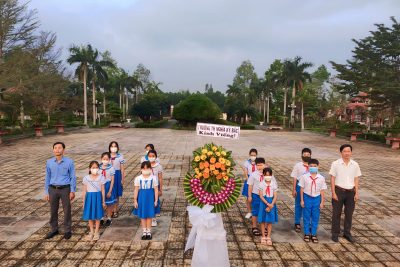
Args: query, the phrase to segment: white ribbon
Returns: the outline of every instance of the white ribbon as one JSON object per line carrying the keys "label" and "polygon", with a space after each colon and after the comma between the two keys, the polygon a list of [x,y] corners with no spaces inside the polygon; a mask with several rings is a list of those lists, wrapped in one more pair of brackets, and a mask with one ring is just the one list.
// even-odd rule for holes
{"label": "white ribbon", "polygon": [[196,240],[196,236],[200,236],[203,229],[208,228],[215,226],[215,222],[216,214],[211,213],[211,211],[215,207],[207,204],[202,208],[195,206],[187,206],[187,210],[189,214],[189,219],[192,225],[192,228],[189,235],[185,248],[185,253],[189,249],[193,248],[195,244]]}

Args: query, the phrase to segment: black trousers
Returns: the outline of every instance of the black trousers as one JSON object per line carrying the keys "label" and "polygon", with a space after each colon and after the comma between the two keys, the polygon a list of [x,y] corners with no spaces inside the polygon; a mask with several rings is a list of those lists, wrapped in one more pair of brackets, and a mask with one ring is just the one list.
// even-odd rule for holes
{"label": "black trousers", "polygon": [[353,213],[355,209],[355,200],[354,202],[355,191],[345,191],[336,187],[335,192],[338,198],[337,201],[332,199],[332,236],[338,236],[340,233],[340,226],[342,210],[344,205],[344,235],[350,235],[351,228],[352,224],[352,219]]}
{"label": "black trousers", "polygon": [[70,187],[60,189],[56,189],[49,186],[49,193],[51,213],[50,221],[50,225],[53,232],[58,230],[58,218],[59,204],[61,199],[64,215],[64,228],[65,232],[71,232],[72,219],[71,216],[71,205],[69,196],[70,194]]}

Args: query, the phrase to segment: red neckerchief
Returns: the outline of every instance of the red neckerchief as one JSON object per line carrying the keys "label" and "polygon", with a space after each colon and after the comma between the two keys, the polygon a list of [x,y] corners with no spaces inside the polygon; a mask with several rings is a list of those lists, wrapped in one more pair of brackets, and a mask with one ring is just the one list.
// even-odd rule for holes
{"label": "red neckerchief", "polygon": [[264,179],[263,175],[261,175],[260,178],[260,182]]}
{"label": "red neckerchief", "polygon": [[106,169],[102,169],[102,174],[106,179]]}
{"label": "red neckerchief", "polygon": [[270,187],[271,183],[270,185],[267,185],[266,192],[268,198],[270,195],[270,189],[271,185]]}
{"label": "red neckerchief", "polygon": [[311,181],[312,179],[311,188],[311,195],[312,193],[313,184],[316,192],[317,191],[316,186],[316,181],[318,177],[317,175],[315,178],[311,178],[313,177],[310,175]]}
{"label": "red neckerchief", "polygon": [[256,171],[255,170],[256,165],[252,163],[251,164],[252,168],[252,172]]}

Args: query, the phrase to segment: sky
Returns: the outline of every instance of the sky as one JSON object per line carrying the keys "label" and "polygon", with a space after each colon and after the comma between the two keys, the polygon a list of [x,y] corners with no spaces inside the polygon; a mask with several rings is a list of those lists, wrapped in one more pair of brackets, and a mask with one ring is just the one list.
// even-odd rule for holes
{"label": "sky", "polygon": [[382,23],[390,25],[390,16],[395,16],[400,21],[400,0],[337,0],[333,1],[319,0],[250,0],[246,1],[240,0],[31,0],[29,7],[37,9],[42,30],[55,32],[58,38],[57,45],[63,49],[63,58],[68,58],[68,48],[73,44],[80,45],[91,44],[100,51],[109,50],[120,66],[132,74],[138,64],[142,63],[151,71],[153,80],[163,83],[160,87],[164,91],[177,91],[182,90],[203,91],[206,83],[211,84],[215,90],[226,91],[227,85],[232,83],[237,67],[245,60],[251,60],[258,75],[262,76],[274,59],[285,59],[300,56],[306,61],[314,63],[315,68],[323,63],[332,71],[329,61],[343,63],[351,57],[351,51],[354,47],[352,40],[366,37],[370,31],[375,29],[374,23]]}

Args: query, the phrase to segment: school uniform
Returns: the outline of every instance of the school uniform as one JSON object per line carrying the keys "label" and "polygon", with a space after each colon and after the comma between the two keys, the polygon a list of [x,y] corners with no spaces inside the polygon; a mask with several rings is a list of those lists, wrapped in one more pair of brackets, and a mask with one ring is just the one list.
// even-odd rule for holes
{"label": "school uniform", "polygon": [[297,194],[295,200],[295,224],[300,224],[301,219],[303,211],[303,209],[301,206],[300,188],[299,183],[300,177],[305,174],[309,172],[309,167],[302,162],[297,162],[299,163],[296,163],[292,171],[291,176],[293,178],[297,178],[296,189]]}
{"label": "school uniform", "polygon": [[[251,210],[252,208],[252,216],[258,217],[256,216],[258,216],[260,204],[259,189],[260,182],[264,180],[264,177],[262,173],[261,173],[257,170],[251,174],[247,181],[248,186],[252,185],[253,189],[251,193],[252,195]],[[272,180],[275,180],[276,183],[276,180],[273,176]]]}
{"label": "school uniform", "polygon": [[[260,198],[260,202],[258,214],[258,223],[270,223],[274,224],[278,222],[278,211],[276,203],[275,203],[273,208],[268,212],[266,210],[267,206]],[[273,201],[274,196],[278,190],[278,186],[276,181],[274,178],[269,184],[263,179],[260,183],[259,188],[258,188],[263,194],[263,196],[266,201],[271,204]]]}
{"label": "school uniform", "polygon": [[84,206],[83,214],[82,219],[85,220],[100,220],[104,216],[102,196],[101,188],[106,182],[105,176],[99,174],[93,179],[89,174],[83,178],[83,184],[86,185],[86,190]]}
{"label": "school uniform", "polygon": [[[244,162],[244,167],[247,171],[247,179],[250,177],[251,174],[257,170],[255,162],[253,162],[249,159]],[[243,186],[242,193],[243,196],[248,197],[248,187],[247,180],[246,181]]]}
{"label": "school uniform", "polygon": [[123,155],[117,152],[116,157],[111,157],[111,162],[113,167],[115,171],[114,180],[114,186],[115,194],[116,198],[122,197],[123,193],[122,177],[121,166],[121,165],[125,163],[125,161]]}
{"label": "school uniform", "polygon": [[[152,167],[152,175],[156,176],[158,188],[160,190],[159,174],[162,174],[163,170],[163,168],[161,164],[156,162],[157,163],[153,166]],[[160,214],[161,210],[161,202],[159,197],[158,200],[158,204],[155,210],[156,212],[156,214]]]}
{"label": "school uniform", "polygon": [[108,199],[107,195],[110,189],[112,176],[116,175],[115,174],[115,169],[113,168],[111,163],[110,162],[104,170],[102,162],[100,165],[100,170],[106,181],[105,186],[105,202],[107,206],[113,206],[116,200],[116,196],[114,188],[113,188],[111,192],[111,195]]}
{"label": "school uniform", "polygon": [[310,173],[308,173],[300,177],[299,186],[304,189],[303,197],[304,203],[303,213],[304,235],[317,235],[317,230],[319,222],[320,214],[321,190],[326,190],[327,186],[325,180],[325,179],[322,175],[318,174],[313,178]]}
{"label": "school uniform", "polygon": [[141,220],[142,219],[154,218],[156,214],[156,210],[154,206],[155,198],[155,192],[154,187],[158,186],[158,180],[155,175],[151,175],[147,178],[145,178],[141,175],[136,177],[134,181],[134,185],[139,187],[138,196],[137,203],[138,201],[138,208],[133,210],[133,214],[138,216]]}

